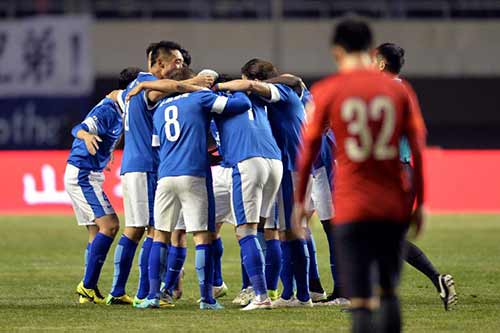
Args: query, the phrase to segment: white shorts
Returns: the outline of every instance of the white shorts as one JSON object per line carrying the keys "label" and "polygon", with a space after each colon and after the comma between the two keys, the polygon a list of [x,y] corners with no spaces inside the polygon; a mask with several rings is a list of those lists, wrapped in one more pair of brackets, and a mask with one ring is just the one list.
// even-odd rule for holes
{"label": "white shorts", "polygon": [[103,183],[105,178],[103,172],[96,172],[80,169],[70,164],[67,164],[64,176],[64,182],[66,191],[71,199],[73,208],[75,213],[78,224],[82,226],[95,225],[95,219],[99,218],[106,215],[114,214],[115,212],[103,190]]}
{"label": "white shorts", "polygon": [[[291,230],[291,226],[294,198],[294,194],[298,178],[297,172],[288,170],[284,170],[283,175],[282,183],[279,189],[277,203],[278,201],[278,215],[279,231]],[[310,176],[307,186],[305,200],[305,211],[311,211],[311,199],[312,181]],[[305,228],[307,224],[306,219],[303,219],[302,224]]]}
{"label": "white shorts", "polygon": [[311,194],[313,205],[321,221],[332,219],[334,216],[334,210],[332,198],[332,193],[330,181],[327,170],[324,166],[318,169],[313,171],[312,190]]}
{"label": "white shorts", "polygon": [[187,232],[192,232],[213,230],[214,221],[210,221],[209,216],[209,202],[206,179],[205,177],[185,176],[177,176],[173,177],[164,177],[159,180],[155,196],[154,214],[155,218],[155,229],[163,231],[171,232],[175,230],[179,220],[180,215],[182,214],[185,226]]}
{"label": "white shorts", "polygon": [[231,180],[232,168],[226,168],[219,165],[211,167],[212,173],[213,185],[213,189],[215,201],[215,223],[228,223],[234,225],[235,221],[232,211],[231,206],[231,196],[230,192],[231,188]]}
{"label": "white shorts", "polygon": [[248,223],[259,223],[261,217],[268,218],[271,213],[281,181],[283,169],[282,162],[278,160],[259,157],[255,157],[243,161],[234,166],[232,172],[231,197],[232,208],[235,216],[237,225]]}
{"label": "white shorts", "polygon": [[143,227],[154,226],[153,210],[154,206],[154,195],[156,188],[157,177],[156,173],[142,172],[128,172],[121,176],[122,182],[124,207],[125,223],[125,227]]}

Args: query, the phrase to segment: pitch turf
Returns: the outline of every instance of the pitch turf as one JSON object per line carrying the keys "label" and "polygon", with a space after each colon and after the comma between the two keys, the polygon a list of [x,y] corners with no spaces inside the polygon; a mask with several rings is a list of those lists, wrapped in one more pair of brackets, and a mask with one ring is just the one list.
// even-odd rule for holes
{"label": "pitch turf", "polygon": [[[132,331],[159,329],[166,331],[242,332],[247,331],[259,332],[280,331],[297,332],[312,331],[317,332],[348,331],[348,316],[337,308],[291,309],[243,313],[230,302],[240,288],[239,252],[231,230],[226,226],[223,232],[225,251],[223,259],[223,274],[231,292],[221,300],[227,309],[219,312],[205,312],[198,310],[195,301],[198,295],[197,282],[193,266],[193,249],[191,241],[186,266],[185,290],[183,299],[172,309],[150,310],[137,310],[127,306],[79,305],[74,290],[82,275],[83,254],[86,238],[85,230],[76,226],[74,218],[66,216],[45,217],[0,217],[0,330],[95,331],[125,330]],[[441,271],[453,274],[459,295],[459,304],[453,311],[445,312],[433,286],[426,278],[409,266],[405,266],[401,289],[405,332],[500,332],[500,285],[498,281],[500,274],[500,215],[448,215],[430,217],[425,235],[418,243]],[[317,223],[314,227],[318,249],[321,276],[327,290],[331,289],[326,243],[320,227]],[[110,288],[113,270],[113,247],[102,272],[100,287],[103,292]],[[135,260],[127,290],[133,297],[137,284],[137,264]]]}

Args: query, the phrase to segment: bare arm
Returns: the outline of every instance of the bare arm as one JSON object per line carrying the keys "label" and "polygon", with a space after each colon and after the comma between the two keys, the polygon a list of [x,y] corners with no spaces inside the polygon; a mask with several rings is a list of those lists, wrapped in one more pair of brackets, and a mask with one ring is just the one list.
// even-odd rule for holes
{"label": "bare arm", "polygon": [[258,81],[248,80],[235,80],[227,82],[220,83],[215,86],[216,90],[227,91],[246,91],[254,93],[266,98],[269,99],[271,98],[271,89],[267,83]]}
{"label": "bare arm", "polygon": [[163,80],[145,81],[140,83],[133,88],[128,94],[126,98],[127,102],[132,97],[138,94],[143,90],[148,90],[147,95],[148,100],[152,102],[156,102],[162,98],[168,95],[176,93],[181,93],[192,92],[204,89],[203,87],[193,85],[188,83],[165,79]]}
{"label": "bare arm", "polygon": [[296,93],[300,95],[304,86],[305,86],[301,78],[294,75],[288,74],[282,74],[280,76],[266,80],[265,82],[275,84],[283,84],[288,86],[292,88]]}

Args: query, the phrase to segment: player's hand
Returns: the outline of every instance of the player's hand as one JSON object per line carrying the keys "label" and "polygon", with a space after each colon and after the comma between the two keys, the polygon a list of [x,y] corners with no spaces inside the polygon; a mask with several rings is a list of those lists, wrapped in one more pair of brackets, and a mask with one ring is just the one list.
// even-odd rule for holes
{"label": "player's hand", "polygon": [[410,225],[410,230],[409,234],[411,238],[416,239],[422,232],[424,226],[425,220],[425,210],[422,206],[418,206],[414,211],[411,218]]}
{"label": "player's hand", "polygon": [[304,235],[304,229],[302,223],[303,220],[307,218],[307,214],[305,209],[304,204],[295,203],[293,210],[292,217],[292,222],[291,224],[292,232],[296,238],[302,238]]}
{"label": "player's hand", "polygon": [[130,99],[132,97],[138,94],[143,90],[144,90],[144,86],[143,86],[142,82],[138,84],[134,87],[134,88],[130,90],[126,97],[126,101],[127,103]]}
{"label": "player's hand", "polygon": [[191,84],[203,87],[208,88],[212,87],[214,83],[214,77],[210,75],[199,75],[195,77],[192,80]]}
{"label": "player's hand", "polygon": [[98,142],[102,142],[102,139],[98,136],[94,134],[86,133],[83,139],[85,143],[87,149],[91,155],[95,155],[97,151],[99,148]]}

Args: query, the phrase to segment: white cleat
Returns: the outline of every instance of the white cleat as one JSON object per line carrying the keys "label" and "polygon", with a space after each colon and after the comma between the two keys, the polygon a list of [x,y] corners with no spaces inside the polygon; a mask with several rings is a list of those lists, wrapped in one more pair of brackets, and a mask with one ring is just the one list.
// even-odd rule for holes
{"label": "white cleat", "polygon": [[223,282],[224,283],[220,286],[213,286],[213,297],[217,299],[226,295],[228,291],[228,289],[227,285]]}
{"label": "white cleat", "polygon": [[245,289],[242,289],[238,295],[234,298],[232,302],[233,304],[237,304],[241,306],[245,306],[249,304],[253,299],[256,296],[252,287],[249,287]]}
{"label": "white cleat", "polygon": [[246,306],[240,310],[244,311],[259,310],[267,309],[271,309],[272,307],[272,303],[269,297],[268,297],[263,301],[258,301],[255,299]]}
{"label": "white cleat", "polygon": [[458,297],[455,289],[455,285],[454,280],[452,276],[448,274],[444,275],[440,275],[438,278],[440,291],[439,293],[440,297],[443,302],[445,310],[447,311],[458,302]]}
{"label": "white cleat", "polygon": [[272,302],[272,308],[285,308],[294,306],[292,304],[294,301],[295,300],[293,296],[289,299],[285,299],[281,298],[281,297],[276,300]]}
{"label": "white cleat", "polygon": [[327,298],[327,296],[325,292],[321,293],[315,292],[310,291],[310,297],[313,303],[325,301]]}
{"label": "white cleat", "polygon": [[311,298],[307,301],[301,301],[296,298],[291,302],[290,308],[291,307],[301,307],[312,308],[314,305]]}

